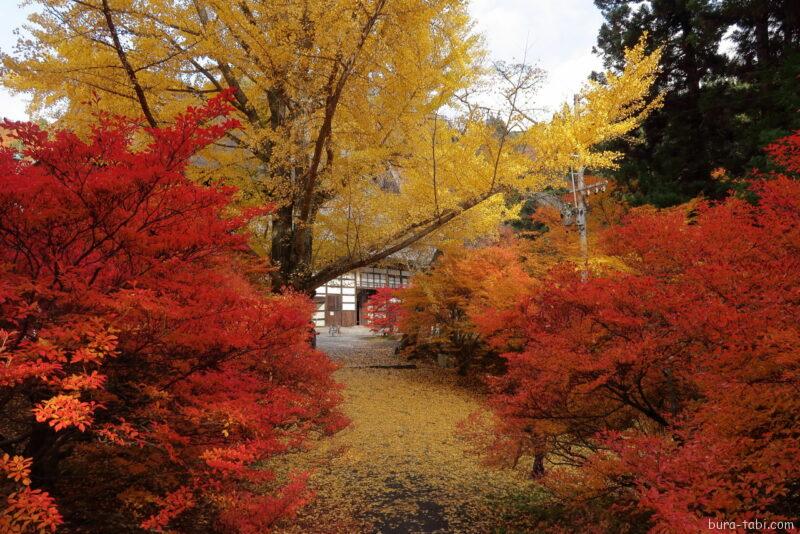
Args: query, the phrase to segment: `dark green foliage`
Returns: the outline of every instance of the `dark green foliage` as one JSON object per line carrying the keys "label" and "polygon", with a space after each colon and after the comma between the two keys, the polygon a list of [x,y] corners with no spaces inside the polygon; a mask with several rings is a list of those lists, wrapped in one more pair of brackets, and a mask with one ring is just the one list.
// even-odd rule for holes
{"label": "dark green foliage", "polygon": [[546,230],[546,225],[533,219],[533,217],[538,206],[542,203],[541,198],[535,195],[524,195],[520,193],[513,193],[506,196],[506,203],[509,207],[519,203],[523,204],[517,217],[505,221],[505,225],[514,231],[515,234],[522,238],[531,239],[536,235]]}
{"label": "dark green foliage", "polygon": [[652,46],[664,45],[662,72],[653,90],[666,93],[664,107],[652,115],[634,136],[633,142],[614,146],[627,154],[623,166],[612,175],[630,195],[633,203],[650,203],[660,206],[673,205],[701,194],[714,198],[720,197],[728,186],[710,177],[713,169],[724,168],[731,175],[742,175],[752,168],[766,168],[768,164],[760,148],[800,127],[800,1],[790,0],[594,0],[606,19],[599,33],[597,48],[609,68],[621,66],[624,48],[635,44],[645,30]]}

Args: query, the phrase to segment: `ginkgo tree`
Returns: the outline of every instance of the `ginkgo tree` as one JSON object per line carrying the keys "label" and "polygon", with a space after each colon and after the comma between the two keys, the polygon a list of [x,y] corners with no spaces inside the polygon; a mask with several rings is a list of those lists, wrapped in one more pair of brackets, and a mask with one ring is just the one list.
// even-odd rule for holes
{"label": "ginkgo tree", "polygon": [[628,52],[626,69],[584,89],[576,109],[565,107],[549,121],[537,122],[520,104],[537,85],[538,74],[531,68],[499,69],[503,108],[488,110],[469,101],[468,96],[490,70],[483,65],[485,54],[464,0],[310,0],[302,2],[203,0],[35,0],[38,10],[29,20],[30,38],[21,39],[15,53],[2,56],[5,87],[32,95],[31,112],[55,117],[72,128],[81,128],[88,106],[143,119],[152,126],[168,123],[184,108],[230,88],[241,127],[205,151],[192,172],[203,184],[223,177],[241,190],[237,202],[242,206],[275,203],[278,210],[253,224],[253,245],[274,263],[273,284],[306,291],[349,270],[378,261],[410,246],[457,241],[492,233],[510,209],[504,195],[510,191],[537,190],[560,179],[578,155],[581,164],[598,168],[613,166],[619,155],[593,148],[634,130],[659,101],[646,101],[658,63],[658,53],[647,54],[643,43]]}

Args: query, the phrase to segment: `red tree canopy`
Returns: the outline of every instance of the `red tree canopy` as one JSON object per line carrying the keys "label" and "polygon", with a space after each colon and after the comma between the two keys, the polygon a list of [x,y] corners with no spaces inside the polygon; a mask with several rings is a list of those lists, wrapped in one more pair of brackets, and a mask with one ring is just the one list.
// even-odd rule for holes
{"label": "red tree canopy", "polygon": [[382,287],[377,289],[375,293],[369,297],[366,308],[367,316],[367,323],[371,331],[379,333],[386,333],[391,334],[397,332],[399,319],[400,305],[400,299],[397,290],[387,287]]}
{"label": "red tree canopy", "polygon": [[[605,235],[605,249],[625,262],[625,270],[583,283],[573,267],[556,268],[545,287],[527,295],[502,325],[483,330],[503,343],[509,338],[525,340],[522,350],[506,354],[508,374],[491,379],[497,424],[495,447],[546,455],[553,467],[544,481],[578,523],[622,532],[638,521],[648,522],[658,532],[707,530],[709,518],[745,520],[796,519],[800,474],[798,432],[800,361],[800,183],[779,175],[756,181],[751,187],[756,203],[733,197],[718,205],[704,202],[667,211],[639,211]],[[798,153],[787,140],[775,149],[790,159],[783,164],[798,169]],[[631,519],[624,528],[618,521],[626,511]]]}
{"label": "red tree canopy", "polygon": [[[508,239],[493,246],[474,248],[453,248],[445,251],[429,269],[415,274],[409,287],[402,290],[398,294],[402,302],[399,327],[405,335],[403,352],[410,357],[434,357],[455,366],[459,374],[466,375],[471,370],[501,372],[503,366],[497,352],[489,351],[476,326],[479,322],[491,322],[499,316],[504,306],[513,306],[517,296],[533,285],[533,278],[525,269],[521,260],[525,246],[521,241]],[[482,312],[491,307],[491,314]]]}
{"label": "red tree canopy", "polygon": [[85,140],[67,131],[49,135],[33,124],[7,122],[5,126],[24,147],[23,158],[10,149],[0,151],[0,447],[0,468],[10,482],[0,485],[9,505],[0,515],[0,530],[14,532],[25,520],[49,530],[62,521],[52,497],[67,521],[100,533],[142,527],[156,530],[215,522],[229,531],[260,532],[301,505],[307,497],[300,475],[278,476],[262,463],[301,444],[310,431],[335,432],[346,422],[336,408],[340,399],[331,361],[307,344],[307,324],[313,306],[303,295],[268,295],[260,285],[266,269],[250,256],[241,228],[251,214],[227,212],[233,190],[193,185],[184,176],[184,167],[197,150],[221,137],[235,123],[225,118],[228,105],[218,98],[202,108],[190,109],[169,127],[145,130],[126,120],[105,115]]}

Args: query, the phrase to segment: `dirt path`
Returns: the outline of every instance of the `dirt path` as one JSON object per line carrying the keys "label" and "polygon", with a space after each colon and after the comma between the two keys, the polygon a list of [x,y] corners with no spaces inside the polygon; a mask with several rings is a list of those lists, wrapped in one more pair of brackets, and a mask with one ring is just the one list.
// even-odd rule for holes
{"label": "dirt path", "polygon": [[482,533],[494,531],[500,511],[496,507],[497,498],[523,491],[526,485],[522,473],[493,470],[480,465],[479,458],[467,453],[468,446],[455,435],[456,424],[480,408],[479,399],[471,392],[455,384],[452,373],[420,364],[414,370],[373,367],[408,363],[393,355],[395,342],[372,336],[364,328],[342,329],[342,337],[330,337],[326,330],[318,338],[319,348],[341,363],[337,378],[346,385],[344,410],[354,423],[335,437],[322,440],[313,452],[293,456],[294,467],[314,472],[309,484],[317,491],[317,499],[283,532],[348,533],[372,533],[393,534],[426,532]]}

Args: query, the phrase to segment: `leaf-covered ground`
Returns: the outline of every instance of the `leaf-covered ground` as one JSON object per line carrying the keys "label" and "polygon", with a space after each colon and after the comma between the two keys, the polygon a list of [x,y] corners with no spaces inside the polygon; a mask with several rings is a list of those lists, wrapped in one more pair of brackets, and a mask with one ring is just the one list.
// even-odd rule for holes
{"label": "leaf-covered ground", "polygon": [[398,369],[369,367],[408,363],[393,354],[394,341],[370,336],[364,329],[342,329],[343,336],[332,338],[325,332],[319,336],[319,346],[342,365],[336,377],[346,385],[344,408],[353,425],[331,438],[324,438],[312,452],[293,455],[293,469],[311,471],[310,486],[318,493],[315,501],[301,511],[298,517],[278,531],[286,533],[398,533],[431,532],[481,533],[496,531],[504,512],[499,505],[528,488],[523,471],[496,470],[484,466],[455,433],[457,423],[481,408],[476,394],[458,385],[452,372],[418,363],[417,369]]}

